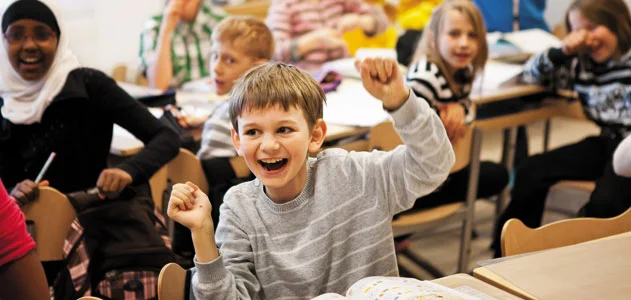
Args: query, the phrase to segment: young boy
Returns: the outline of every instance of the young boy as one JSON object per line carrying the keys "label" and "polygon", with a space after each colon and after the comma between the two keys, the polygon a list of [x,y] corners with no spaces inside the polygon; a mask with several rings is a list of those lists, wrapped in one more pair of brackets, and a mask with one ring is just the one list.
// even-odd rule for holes
{"label": "young boy", "polygon": [[319,152],[316,158],[308,158],[308,153],[317,151],[323,143],[327,127],[322,119],[325,96],[319,85],[308,73],[282,63],[269,63],[250,70],[233,88],[230,101],[233,144],[257,178],[229,189],[221,209],[221,216],[215,237],[208,198],[192,183],[174,185],[167,213],[174,220],[191,229],[196,253],[196,271],[191,280],[196,299],[309,299],[327,292],[343,293],[355,281],[368,276],[398,276],[391,226],[392,216],[411,207],[416,198],[431,192],[445,179],[455,159],[450,143],[440,119],[424,100],[418,98],[406,88],[395,60],[369,59],[357,63],[365,87],[369,93],[383,102],[383,107],[391,113],[395,126],[405,144],[390,152],[347,152],[338,148]]}
{"label": "young boy", "polygon": [[140,39],[141,46],[139,54],[141,61],[140,70],[146,77],[150,86],[159,89],[166,89],[170,87],[180,87],[183,83],[206,77],[209,73],[208,68],[210,41],[212,29],[226,14],[221,8],[210,5],[210,1],[204,0],[168,0],[162,15],[153,16],[145,24]]}

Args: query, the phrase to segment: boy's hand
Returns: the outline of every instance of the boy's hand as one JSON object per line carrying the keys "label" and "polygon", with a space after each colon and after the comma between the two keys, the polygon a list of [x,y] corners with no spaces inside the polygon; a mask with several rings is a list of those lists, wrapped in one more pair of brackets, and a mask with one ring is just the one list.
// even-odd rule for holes
{"label": "boy's hand", "polygon": [[380,58],[367,58],[362,61],[356,60],[354,65],[361,74],[362,81],[365,88],[371,95],[383,102],[383,107],[388,110],[395,110],[402,106],[409,96],[410,90],[405,86],[403,78],[399,71],[397,62],[389,58],[384,59]]}
{"label": "boy's hand", "polygon": [[209,198],[193,183],[189,182],[185,184],[178,184],[174,185],[168,205],[167,214],[170,218],[188,228],[193,232],[197,232],[201,230],[213,232],[213,224],[211,214],[211,206]]}
{"label": "boy's hand", "polygon": [[27,179],[17,184],[11,191],[10,196],[15,199],[19,206],[22,206],[34,201],[38,194],[38,188],[44,186],[49,186],[48,180],[45,180],[37,184],[31,180]]}
{"label": "boy's hand", "polygon": [[121,191],[127,187],[128,185],[132,183],[133,179],[130,174],[123,170],[118,168],[109,168],[103,170],[100,174],[96,184],[100,197],[114,198],[118,197]]}
{"label": "boy's hand", "polygon": [[588,51],[593,47],[596,46],[596,41],[592,38],[590,33],[584,29],[579,30],[570,32],[565,38],[564,37],[562,51],[567,55],[573,55]]}
{"label": "boy's hand", "polygon": [[183,8],[185,0],[169,0],[169,1],[164,11],[163,16],[163,23],[162,25],[167,32],[172,32],[180,21]]}
{"label": "boy's hand", "polygon": [[465,112],[464,108],[461,104],[457,103],[449,103],[445,104],[439,104],[437,105],[442,123],[443,123],[446,130],[449,138],[452,144],[462,137],[463,137],[466,131],[466,127],[464,123],[465,117]]}

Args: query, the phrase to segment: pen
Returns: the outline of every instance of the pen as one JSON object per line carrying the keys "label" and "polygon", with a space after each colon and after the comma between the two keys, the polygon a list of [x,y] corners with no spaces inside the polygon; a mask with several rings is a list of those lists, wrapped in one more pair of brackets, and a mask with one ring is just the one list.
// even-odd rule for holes
{"label": "pen", "polygon": [[42,179],[45,173],[49,167],[56,154],[55,152],[51,152],[50,156],[49,157],[45,163],[41,170],[37,176],[35,180],[35,183],[38,184]]}

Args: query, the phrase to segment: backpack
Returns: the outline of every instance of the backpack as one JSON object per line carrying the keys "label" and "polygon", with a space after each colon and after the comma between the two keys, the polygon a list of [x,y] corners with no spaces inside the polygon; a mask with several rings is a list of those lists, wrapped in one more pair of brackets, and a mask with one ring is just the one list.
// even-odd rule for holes
{"label": "backpack", "polygon": [[53,285],[55,300],[75,299],[89,295],[107,299],[157,299],[157,285],[159,272],[164,265],[175,260],[174,256],[170,249],[170,239],[162,218],[155,210],[148,185],[127,188],[117,199],[97,200],[89,194],[73,194],[67,195],[79,213],[78,217],[73,223],[64,245],[66,267],[61,270]]}

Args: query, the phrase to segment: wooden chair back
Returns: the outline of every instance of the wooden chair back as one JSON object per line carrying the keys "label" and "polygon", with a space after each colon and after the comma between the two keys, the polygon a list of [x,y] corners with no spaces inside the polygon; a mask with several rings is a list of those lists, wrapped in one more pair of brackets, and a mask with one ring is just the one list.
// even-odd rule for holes
{"label": "wooden chair back", "polygon": [[163,208],[163,196],[167,186],[168,175],[167,166],[165,165],[156,172],[149,180],[149,184],[151,188],[152,198],[156,207],[162,213],[164,213]]}
{"label": "wooden chair back", "polygon": [[[392,122],[386,121],[375,126],[371,129],[369,137],[369,149],[377,149],[385,151],[390,151],[403,143],[393,126]],[[473,125],[469,125],[463,138],[459,139],[453,146],[454,152],[456,157],[456,161],[450,172],[451,173],[458,171],[465,167],[470,163],[471,155],[470,155],[473,132]]]}
{"label": "wooden chair back", "polygon": [[188,299],[187,291],[188,289],[190,279],[188,274],[189,272],[175,263],[169,263],[162,268],[158,280],[158,300],[181,300]]}
{"label": "wooden chair back", "polygon": [[265,21],[271,1],[269,0],[256,0],[254,1],[249,1],[243,4],[239,5],[233,5],[225,6],[224,9],[229,15],[251,15]]}
{"label": "wooden chair back", "polygon": [[209,185],[202,167],[201,162],[192,152],[186,149],[180,149],[180,153],[171,161],[167,165],[167,176],[173,184],[180,183],[185,183],[187,180],[199,186],[204,193],[208,194],[209,190]]}
{"label": "wooden chair back", "polygon": [[51,187],[40,187],[38,197],[32,202],[22,207],[24,213],[27,220],[33,221],[35,225],[35,230],[34,239],[36,243],[36,252],[42,261],[54,261],[63,259],[63,246],[69,230],[73,221],[76,217],[76,212],[66,196],[66,195]]}
{"label": "wooden chair back", "polygon": [[631,231],[631,208],[620,215],[612,218],[577,218],[558,221],[533,229],[526,226],[518,219],[511,219],[503,225],[501,237],[502,256],[507,256],[520,254],[554,248],[576,244],[617,234]]}

